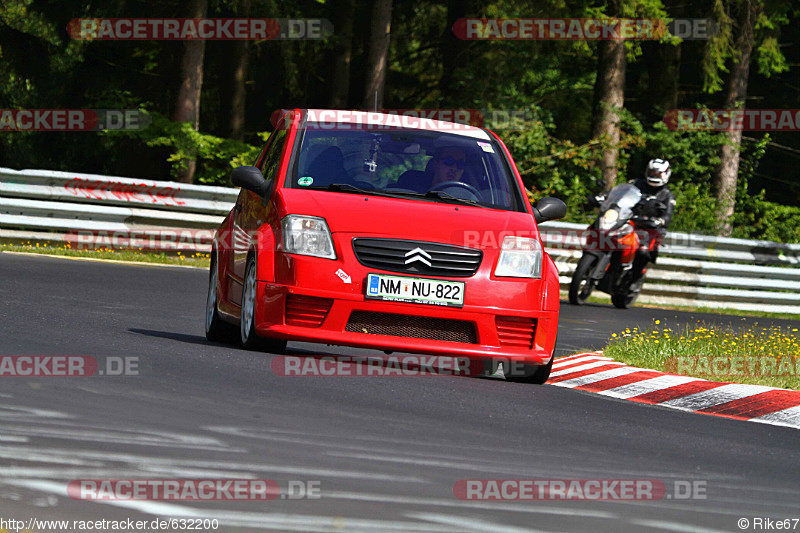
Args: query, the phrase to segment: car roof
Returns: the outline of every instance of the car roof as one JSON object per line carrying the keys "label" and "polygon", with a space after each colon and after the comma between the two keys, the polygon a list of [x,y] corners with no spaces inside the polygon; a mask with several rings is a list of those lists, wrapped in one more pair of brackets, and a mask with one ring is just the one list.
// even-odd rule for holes
{"label": "car roof", "polygon": [[388,128],[416,129],[441,132],[489,141],[492,137],[483,129],[464,124],[414,116],[410,114],[414,110],[408,110],[408,113],[400,114],[365,111],[325,109],[307,109],[303,111],[304,122],[321,123],[328,123],[357,124],[363,126],[382,126]]}

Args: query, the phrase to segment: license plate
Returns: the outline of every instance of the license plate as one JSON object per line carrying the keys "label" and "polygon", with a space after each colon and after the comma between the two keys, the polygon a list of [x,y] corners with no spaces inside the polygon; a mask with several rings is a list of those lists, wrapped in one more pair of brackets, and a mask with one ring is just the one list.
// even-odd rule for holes
{"label": "license plate", "polygon": [[366,297],[372,299],[396,301],[444,306],[463,307],[465,283],[460,282],[378,274],[368,274],[367,281]]}

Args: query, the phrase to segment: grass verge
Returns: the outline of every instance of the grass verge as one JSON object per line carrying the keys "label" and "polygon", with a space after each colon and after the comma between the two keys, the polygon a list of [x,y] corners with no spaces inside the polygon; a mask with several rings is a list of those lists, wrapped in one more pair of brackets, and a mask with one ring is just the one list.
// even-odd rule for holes
{"label": "grass verge", "polygon": [[633,366],[692,376],[710,380],[752,384],[800,390],[800,345],[798,328],[764,327],[752,326],[741,329],[735,329],[729,326],[698,324],[675,331],[669,328],[659,329],[660,321],[656,320],[653,327],[647,330],[627,329],[617,334],[612,334],[612,341],[604,350],[604,355]]}
{"label": "grass verge", "polygon": [[[795,320],[800,320],[800,314],[767,312],[761,311],[744,310],[704,307],[684,306],[665,304],[649,304],[636,301],[633,307],[653,309],[661,309],[710,314],[738,316],[746,316],[762,318],[775,318]],[[587,303],[612,304],[609,296],[591,296],[587,299]],[[561,291],[561,297],[564,301],[568,299],[568,293],[565,291]]]}
{"label": "grass verge", "polygon": [[7,251],[12,252],[35,253],[49,255],[116,261],[137,262],[174,265],[192,266],[208,268],[210,264],[210,254],[200,252],[189,254],[178,252],[174,255],[168,254],[162,252],[158,253],[141,251],[100,249],[94,250],[72,250],[67,246],[55,247],[42,245],[38,243],[22,244],[0,244],[0,252]]}

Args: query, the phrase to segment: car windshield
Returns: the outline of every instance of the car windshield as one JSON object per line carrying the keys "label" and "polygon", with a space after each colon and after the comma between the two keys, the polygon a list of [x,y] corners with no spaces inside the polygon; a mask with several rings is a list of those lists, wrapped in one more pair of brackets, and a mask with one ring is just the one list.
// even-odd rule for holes
{"label": "car windshield", "polygon": [[306,128],[297,160],[285,186],[293,188],[322,189],[346,193],[353,192],[422,200],[470,204],[508,210],[524,211],[518,188],[509,167],[499,152],[500,147],[489,138],[481,140],[461,135],[433,131],[415,130],[341,130],[329,131]]}

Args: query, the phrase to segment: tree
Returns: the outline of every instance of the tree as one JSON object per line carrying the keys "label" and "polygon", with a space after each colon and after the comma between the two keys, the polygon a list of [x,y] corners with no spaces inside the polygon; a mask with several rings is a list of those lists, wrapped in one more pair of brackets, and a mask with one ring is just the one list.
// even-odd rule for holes
{"label": "tree", "polygon": [[[199,130],[199,113],[203,79],[203,67],[205,52],[205,40],[201,39],[187,40],[184,45],[184,51],[181,66],[181,82],[178,93],[174,115],[175,122],[190,122],[195,130]],[[204,18],[207,12],[208,0],[186,0],[190,18]],[[192,159],[185,159],[183,168],[178,173],[178,182],[192,183],[196,168],[196,161]]]}
{"label": "tree", "polygon": [[[230,137],[236,140],[242,141],[244,137],[246,106],[246,85],[249,60],[249,40],[238,40],[233,43],[234,50],[233,59],[233,70],[231,82],[230,122],[229,127]],[[251,0],[241,0],[240,8],[237,16],[245,18],[250,17]]]}
{"label": "tree", "polygon": [[365,90],[362,102],[363,109],[383,108],[384,87],[388,66],[388,54],[390,39],[392,0],[375,0],[372,6],[372,12],[366,69]]}
{"label": "tree", "polygon": [[[789,69],[778,47],[777,38],[777,28],[788,20],[786,15],[791,9],[789,4],[780,1],[767,6],[767,0],[716,0],[714,8],[721,30],[715,38],[710,40],[704,56],[705,90],[712,93],[721,89],[721,71],[730,73],[725,87],[724,104],[725,109],[737,109],[745,107],[751,63],[754,51],[758,52],[759,72],[766,77]],[[720,163],[714,176],[714,186],[718,207],[717,215],[719,235],[731,236],[739,169],[742,129],[735,128],[725,132],[726,142],[720,149]]]}
{"label": "tree", "polygon": [[[595,85],[595,104],[592,137],[601,140],[604,146],[599,164],[605,189],[609,190],[616,184],[618,172],[617,164],[619,155],[620,125],[620,117],[619,113],[624,104],[625,74],[627,62],[626,55],[625,41],[621,39],[613,39],[600,41],[597,65],[597,75]],[[622,13],[617,0],[611,0],[610,4],[613,12],[613,16],[617,17]]]}
{"label": "tree", "polygon": [[[754,25],[761,6],[755,0],[746,0],[740,7],[739,28],[735,46],[735,56],[727,86],[724,105],[725,109],[745,108],[750,64],[754,42]],[[714,181],[717,199],[719,203],[718,218],[721,236],[729,236],[733,230],[731,221],[734,213],[742,129],[735,128],[725,132],[728,141],[721,147],[720,162]]]}
{"label": "tree", "polygon": [[355,10],[354,0],[341,0],[331,3],[332,17],[336,34],[333,38],[337,40],[333,51],[329,103],[330,108],[346,108],[350,95],[350,78],[353,49],[353,33]]}

